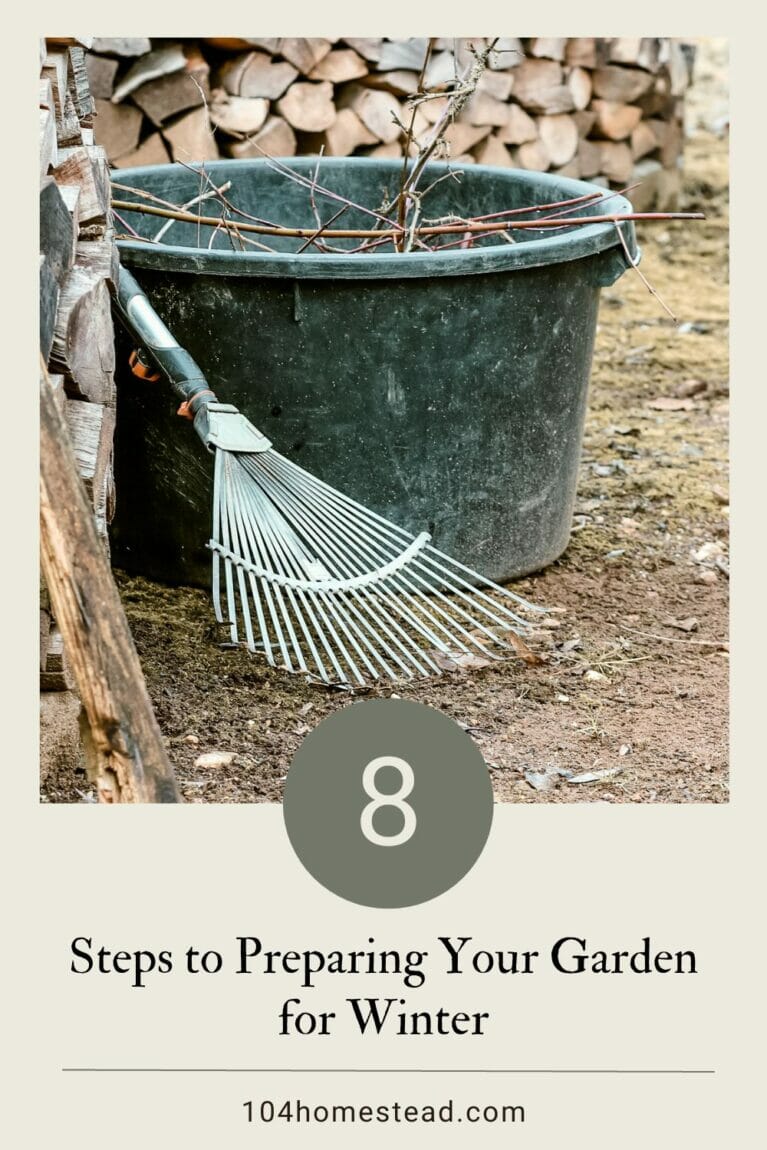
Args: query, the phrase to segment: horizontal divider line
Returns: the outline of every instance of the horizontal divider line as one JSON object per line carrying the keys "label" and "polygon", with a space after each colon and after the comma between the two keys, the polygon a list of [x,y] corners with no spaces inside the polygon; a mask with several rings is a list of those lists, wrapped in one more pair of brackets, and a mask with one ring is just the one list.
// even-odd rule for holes
{"label": "horizontal divider line", "polygon": [[62,1067],[62,1072],[69,1073],[236,1073],[259,1074],[468,1074],[591,1075],[712,1075],[716,1073],[715,1069],[590,1068],[385,1068],[273,1067]]}

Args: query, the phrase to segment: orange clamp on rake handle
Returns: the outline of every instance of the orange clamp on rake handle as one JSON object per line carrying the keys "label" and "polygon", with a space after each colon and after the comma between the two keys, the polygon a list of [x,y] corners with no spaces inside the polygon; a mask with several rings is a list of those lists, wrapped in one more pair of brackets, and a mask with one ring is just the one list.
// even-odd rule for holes
{"label": "orange clamp on rake handle", "polygon": [[141,347],[132,351],[129,358],[129,363],[131,371],[137,378],[151,382],[156,382],[161,378],[160,374],[146,357],[146,354]]}

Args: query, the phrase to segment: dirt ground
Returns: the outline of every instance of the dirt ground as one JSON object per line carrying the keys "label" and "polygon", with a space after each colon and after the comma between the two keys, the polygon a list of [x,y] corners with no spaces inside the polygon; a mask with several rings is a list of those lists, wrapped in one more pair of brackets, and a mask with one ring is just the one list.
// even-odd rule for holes
{"label": "dirt ground", "polygon": [[[727,222],[728,142],[720,125],[702,115],[696,104],[686,151],[683,209],[705,211],[706,222],[641,226],[642,270],[679,319],[676,325],[635,274],[629,273],[603,293],[573,534],[566,554],[546,571],[512,587],[552,611],[529,644],[542,660],[534,667],[518,660],[486,670],[451,673],[427,684],[370,691],[361,697],[396,695],[433,705],[458,721],[474,738],[490,766],[497,800],[517,802],[724,802],[728,784],[728,465]],[[158,585],[118,574],[119,588],[184,798],[191,802],[278,801],[287,768],[302,739],[323,717],[357,699],[271,670],[242,650],[221,649],[207,593]],[[46,801],[81,801],[88,788],[83,777],[52,776],[46,782]],[[210,769],[194,766],[199,755],[212,751],[234,752],[231,764]],[[610,772],[577,784],[568,777]]]}

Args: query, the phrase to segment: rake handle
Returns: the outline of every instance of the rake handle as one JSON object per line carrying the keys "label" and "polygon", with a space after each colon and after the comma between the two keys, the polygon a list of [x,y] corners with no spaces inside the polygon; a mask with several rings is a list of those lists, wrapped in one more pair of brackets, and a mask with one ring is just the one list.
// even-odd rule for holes
{"label": "rake handle", "polygon": [[115,310],[129,333],[147,352],[155,365],[169,381],[175,394],[194,416],[200,407],[203,393],[205,406],[217,401],[202,370],[188,351],[181,347],[155,310],[133,276],[125,267],[121,266],[114,300]]}

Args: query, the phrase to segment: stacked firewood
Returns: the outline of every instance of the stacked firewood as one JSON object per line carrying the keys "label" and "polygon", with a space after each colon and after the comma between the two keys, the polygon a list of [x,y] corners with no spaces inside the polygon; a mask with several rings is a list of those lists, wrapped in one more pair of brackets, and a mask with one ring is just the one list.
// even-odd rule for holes
{"label": "stacked firewood", "polygon": [[[232,157],[303,154],[401,156],[403,126],[412,124],[406,100],[418,90],[428,39],[250,37],[193,40],[97,39],[86,63],[96,106],[96,136],[115,167]],[[449,158],[459,164],[479,163],[555,172],[616,187],[643,181],[635,196],[642,206],[675,206],[683,139],[683,98],[691,79],[694,50],[691,44],[666,38],[499,38],[492,58],[473,95],[445,135]],[[468,71],[472,61],[470,39],[439,38],[434,45],[422,83],[434,97],[419,103],[413,126],[412,152],[428,137],[446,102],[438,93]]]}
{"label": "stacked firewood", "polygon": [[[117,251],[109,218],[109,165],[104,148],[94,142],[94,102],[90,92],[85,56],[92,44],[92,37],[50,37],[40,42],[40,355],[57,405],[64,418],[103,546],[108,550],[107,527],[113,508],[112,443],[115,422],[114,339],[108,283],[116,278]],[[72,693],[73,680],[45,586],[41,585],[40,610],[40,686],[42,692],[43,762],[80,755],[77,728],[78,700]]]}

